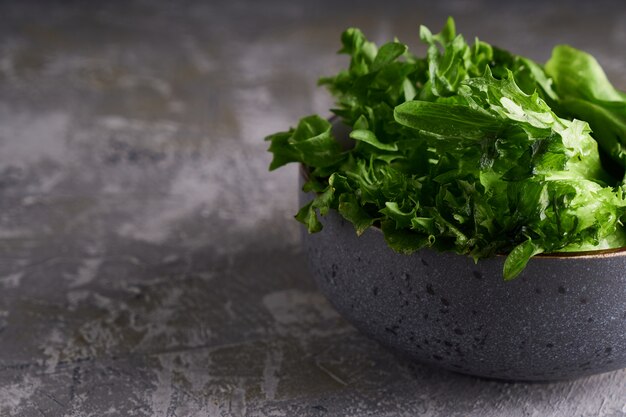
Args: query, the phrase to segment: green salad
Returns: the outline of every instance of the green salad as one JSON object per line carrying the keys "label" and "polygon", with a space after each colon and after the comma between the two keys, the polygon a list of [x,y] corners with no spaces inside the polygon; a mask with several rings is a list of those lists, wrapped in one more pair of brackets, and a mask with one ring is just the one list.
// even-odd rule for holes
{"label": "green salad", "polygon": [[292,162],[304,164],[310,174],[303,191],[315,193],[315,198],[295,215],[313,233],[323,229],[318,217],[333,209],[353,224],[358,235],[370,227],[380,227],[390,248],[406,254],[425,248],[468,255],[476,260],[506,253],[503,275],[506,280],[515,278],[535,254],[595,250],[626,246],[626,232],[622,223],[626,215],[624,175],[626,164],[626,94],[614,88],[593,56],[569,46],[557,45],[545,66],[477,39],[470,45],[456,30],[452,17],[437,35],[422,25],[419,36],[428,47],[426,57],[416,57],[398,40],[378,46],[367,40],[359,29],[351,28],[342,33],[340,53],[350,55],[349,67],[333,76],[321,78],[319,84],[327,87],[337,101],[332,113],[348,126],[355,146],[345,149],[331,131],[331,122],[315,114],[302,118],[296,127],[267,137],[273,157],[270,170]]}

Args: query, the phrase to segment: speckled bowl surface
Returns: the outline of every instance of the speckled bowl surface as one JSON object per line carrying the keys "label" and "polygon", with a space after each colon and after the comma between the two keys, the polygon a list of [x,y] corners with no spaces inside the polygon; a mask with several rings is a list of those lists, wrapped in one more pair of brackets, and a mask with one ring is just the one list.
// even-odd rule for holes
{"label": "speckled bowl surface", "polygon": [[[315,234],[304,233],[304,243],[312,273],[320,289],[343,316],[365,334],[414,359],[466,374],[509,380],[560,380],[609,371],[626,367],[626,250],[607,251],[574,256],[539,256],[531,259],[526,268],[514,281],[506,282],[502,279],[503,255],[476,263],[471,258],[451,253],[441,253],[425,249],[410,255],[397,254],[388,247],[379,229],[371,228],[358,238],[350,223],[333,210],[321,219],[325,230]],[[301,193],[301,204],[311,197]]]}
{"label": "speckled bowl surface", "polygon": [[488,259],[475,264],[472,259],[460,255],[423,250],[411,255],[398,254],[388,248],[380,231],[372,228],[357,238],[352,225],[332,210],[323,220],[324,231],[304,237],[312,274],[320,289],[343,316],[365,334],[417,360],[467,374],[510,380],[550,380],[567,379],[626,367],[626,252],[590,256],[570,257],[535,257],[517,279],[505,283],[502,278],[503,257]]}

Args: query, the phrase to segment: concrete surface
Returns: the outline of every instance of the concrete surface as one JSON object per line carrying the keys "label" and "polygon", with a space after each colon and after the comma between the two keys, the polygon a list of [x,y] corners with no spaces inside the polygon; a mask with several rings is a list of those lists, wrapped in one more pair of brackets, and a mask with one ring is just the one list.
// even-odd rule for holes
{"label": "concrete surface", "polygon": [[96,8],[84,2],[0,2],[0,416],[397,416],[626,416],[626,370],[568,382],[545,384],[502,383],[462,376],[414,364],[390,354],[345,323],[313,286],[301,251],[298,226],[291,218],[297,208],[296,167],[269,173],[264,135],[294,124],[299,116],[326,110],[332,102],[324,91],[315,87],[316,77],[337,71],[346,61],[337,55],[339,32],[349,25],[361,26],[370,37],[381,42],[395,35],[417,47],[417,25],[424,22],[436,30],[451,13],[462,32],[544,61],[554,43],[566,41],[596,54],[617,86],[626,87],[626,8],[617,2],[503,4],[493,1],[415,2],[282,2],[276,1],[104,2]]}

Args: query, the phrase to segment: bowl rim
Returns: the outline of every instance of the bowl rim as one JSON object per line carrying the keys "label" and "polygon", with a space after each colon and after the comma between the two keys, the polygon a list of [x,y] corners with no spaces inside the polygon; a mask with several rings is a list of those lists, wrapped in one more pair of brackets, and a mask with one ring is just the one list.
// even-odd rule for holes
{"label": "bowl rim", "polygon": [[[561,252],[544,253],[533,256],[533,259],[565,259],[572,258],[581,259],[608,258],[622,256],[626,255],[626,246],[622,247],[596,250]],[[306,181],[310,180],[309,169],[305,164],[301,163],[299,165],[299,172],[302,178]],[[333,125],[340,121],[340,117],[334,115],[326,119]],[[372,225],[368,228],[382,234],[382,229],[376,225]],[[508,254],[495,254],[495,258],[508,256]]]}

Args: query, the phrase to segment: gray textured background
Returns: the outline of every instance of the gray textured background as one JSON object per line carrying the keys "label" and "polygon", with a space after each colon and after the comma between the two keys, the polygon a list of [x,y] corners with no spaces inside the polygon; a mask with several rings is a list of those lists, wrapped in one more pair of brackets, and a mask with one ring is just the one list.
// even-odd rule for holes
{"label": "gray textured background", "polygon": [[595,53],[616,85],[626,89],[626,9],[621,2],[589,2],[560,6],[536,2],[506,6],[494,1],[414,2],[282,2],[275,1],[109,2],[96,8],[83,2],[0,2],[0,416],[326,416],[613,416],[626,416],[626,371],[620,371],[564,383],[530,384],[487,381],[428,368],[393,356],[343,321],[313,286],[301,251],[298,225],[290,218],[297,209],[297,168],[265,172],[270,159],[262,136],[293,125],[301,115],[327,111],[331,98],[314,84],[318,76],[335,72],[347,61],[336,54],[340,31],[352,24],[380,43],[396,35],[419,50],[417,29],[420,22],[437,31],[448,14],[456,15],[459,31],[544,61],[554,43],[567,42]]}

